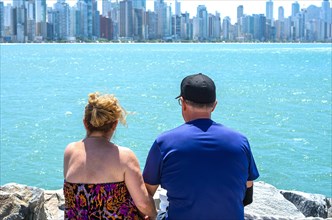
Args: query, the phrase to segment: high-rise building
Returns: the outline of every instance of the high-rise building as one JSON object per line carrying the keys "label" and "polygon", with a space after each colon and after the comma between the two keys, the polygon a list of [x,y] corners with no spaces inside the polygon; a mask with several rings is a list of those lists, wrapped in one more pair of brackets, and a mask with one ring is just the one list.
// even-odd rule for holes
{"label": "high-rise building", "polygon": [[90,39],[92,39],[93,35],[93,19],[94,15],[93,10],[93,1],[96,1],[94,0],[78,0],[80,1],[84,1],[86,3],[87,9],[87,32],[88,30],[87,37]]}
{"label": "high-rise building", "polygon": [[192,39],[193,37],[193,26],[192,19],[189,18],[189,13],[186,12],[186,13],[181,14],[181,39],[186,40]]}
{"label": "high-rise building", "polygon": [[181,17],[176,15],[175,15],[173,16],[172,17],[172,35],[176,41],[177,40],[180,39],[181,33]]}
{"label": "high-rise building", "polygon": [[135,40],[144,40],[145,38],[145,18],[144,14],[145,10],[143,9],[138,9],[136,8],[132,10],[134,10],[133,23],[133,36]]}
{"label": "high-rise building", "polygon": [[[111,0],[102,0],[102,16],[108,18],[109,18],[109,14],[112,9],[112,4]],[[107,23],[108,22],[107,20],[103,20],[103,24],[106,28],[107,24],[109,26]]]}
{"label": "high-rise building", "polygon": [[273,4],[272,0],[268,0],[266,3],[266,19],[271,20],[269,21],[273,21]]}
{"label": "high-rise building", "polygon": [[81,38],[82,39],[87,39],[88,37],[88,7],[86,2],[82,0],[80,1],[78,1],[76,7],[77,7],[76,18],[76,31],[77,37]]}
{"label": "high-rise building", "polygon": [[198,40],[207,40],[208,38],[208,13],[205,5],[199,5],[197,8],[197,14],[196,16],[198,20]]}
{"label": "high-rise building", "polygon": [[330,4],[329,0],[323,0],[321,10],[321,18],[322,22],[321,27],[322,25],[321,35],[323,35],[323,39],[332,39],[332,19],[331,14],[332,14],[330,6]]}
{"label": "high-rise building", "polygon": [[4,18],[4,26],[6,27],[10,27],[11,23],[11,16],[12,8],[11,4],[6,4],[8,5],[4,6],[4,14],[3,12]]}
{"label": "high-rise building", "polygon": [[92,35],[93,39],[98,39],[100,35],[100,14],[98,10],[98,1],[96,0],[92,0]]}
{"label": "high-rise building", "polygon": [[125,0],[120,2],[120,24],[119,22],[120,28],[120,37],[127,39],[132,39],[133,35],[133,12],[132,1],[130,0]]}
{"label": "high-rise building", "polygon": [[280,42],[281,40],[281,42],[285,40],[284,27],[284,23],[285,22],[278,20],[277,19],[275,27],[276,29],[276,38],[275,40]]}
{"label": "high-rise building", "polygon": [[112,39],[117,40],[119,37],[120,25],[120,5],[118,1],[114,1],[116,2],[111,2],[109,8],[108,12],[106,17],[110,18],[112,21],[112,25],[110,26],[112,29]]}
{"label": "high-rise building", "polygon": [[0,2],[0,42],[2,42],[2,38],[4,37],[4,32],[5,28],[4,21],[4,3],[2,2]]}
{"label": "high-rise building", "polygon": [[15,8],[16,7],[17,8],[23,6],[24,6],[24,4],[25,0],[16,0],[12,1],[13,3],[13,7]]}
{"label": "high-rise building", "polygon": [[36,16],[35,9],[35,1],[33,0],[29,0],[25,2],[26,14],[26,30],[27,40],[30,41],[34,41],[35,39],[35,33],[36,27],[35,14]]}
{"label": "high-rise building", "polygon": [[60,39],[64,39],[66,40],[70,35],[70,8],[68,4],[63,0],[57,0],[59,1],[55,4],[54,5],[54,9],[57,13],[58,17],[58,28],[57,32],[59,40]]}
{"label": "high-rise building", "polygon": [[76,7],[71,7],[70,10],[70,30],[69,35],[70,37],[74,37],[76,36],[77,24],[77,12]]}
{"label": "high-rise building", "polygon": [[155,0],[154,3],[154,10],[157,16],[157,38],[162,38],[166,35],[168,23],[167,16],[167,4],[163,1],[165,0]]}
{"label": "high-rise building", "polygon": [[261,41],[265,41],[266,37],[265,38],[266,24],[266,17],[262,14],[255,14],[253,15],[254,19],[253,34],[254,40]]}
{"label": "high-rise building", "polygon": [[104,39],[111,40],[113,39],[113,24],[112,19],[102,16],[100,16],[100,37]]}
{"label": "high-rise building", "polygon": [[321,19],[325,22],[330,24],[332,23],[331,10],[330,4],[329,0],[323,0],[321,7]]}
{"label": "high-rise building", "polygon": [[223,36],[223,40],[230,40],[230,33],[231,35],[230,31],[231,33],[230,27],[231,29],[231,21],[230,17],[226,16],[223,20],[222,29]]}
{"label": "high-rise building", "polygon": [[47,28],[46,19],[47,9],[46,0],[35,0],[35,13],[36,31],[36,36],[41,36],[44,38],[48,37],[47,36]]}
{"label": "high-rise building", "polygon": [[297,1],[293,3],[292,4],[292,12],[291,16],[293,17],[297,17],[296,16],[300,11],[300,6],[298,2]]}
{"label": "high-rise building", "polygon": [[246,40],[250,40],[250,42],[253,38],[254,24],[254,20],[253,16],[246,15],[241,19],[242,21],[242,30],[243,36],[244,36]]}
{"label": "high-rise building", "polygon": [[135,9],[139,9],[144,10],[146,9],[146,0],[132,0],[132,5],[134,6],[131,6]]}
{"label": "high-rise building", "polygon": [[239,22],[239,19],[243,17],[244,13],[244,10],[243,5],[239,5],[237,8],[237,18]]}
{"label": "high-rise building", "polygon": [[170,5],[169,7],[166,3],[166,14],[165,18],[166,20],[165,24],[164,37],[166,37],[168,39],[171,37],[172,33],[172,9]]}
{"label": "high-rise building", "polygon": [[216,14],[215,15],[211,14],[209,14],[209,18],[208,27],[209,25],[208,32],[209,30],[208,36],[209,40],[220,40],[221,32],[221,25],[220,14],[216,12]]}
{"label": "high-rise building", "polygon": [[157,37],[157,15],[154,11],[150,11],[150,10],[146,12],[146,16],[147,30],[147,39],[152,40],[156,39]]}
{"label": "high-rise building", "polygon": [[239,40],[242,36],[243,30],[242,32],[243,26],[242,19],[244,15],[244,10],[243,5],[239,5],[237,8],[237,19],[236,32],[236,36]]}
{"label": "high-rise building", "polygon": [[284,19],[284,9],[281,5],[278,9],[278,19],[279,21],[283,21]]}
{"label": "high-rise building", "polygon": [[36,9],[36,22],[46,22],[46,8],[47,10],[46,0],[36,0],[35,11]]}
{"label": "high-rise building", "polygon": [[305,30],[305,18],[306,10],[302,10],[298,13],[297,14],[295,19],[293,19],[293,40],[300,41],[301,41],[305,40],[304,36]]}
{"label": "high-rise building", "polygon": [[27,14],[27,10],[25,7],[25,6],[22,1],[18,0],[17,2],[15,1],[13,2],[15,6],[12,8],[11,17],[12,37],[13,42],[17,42],[22,43],[27,41],[26,37],[27,31],[27,18],[26,20]]}
{"label": "high-rise building", "polygon": [[175,0],[175,14],[176,16],[180,16],[181,14],[181,3],[177,0]]}

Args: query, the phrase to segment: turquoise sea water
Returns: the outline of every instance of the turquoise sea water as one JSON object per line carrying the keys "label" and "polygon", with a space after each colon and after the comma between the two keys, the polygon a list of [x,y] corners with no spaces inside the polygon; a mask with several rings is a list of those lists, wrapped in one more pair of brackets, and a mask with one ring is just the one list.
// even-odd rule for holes
{"label": "turquoise sea water", "polygon": [[331,44],[15,44],[1,46],[1,185],[10,182],[15,182],[50,189],[61,189],[63,180],[62,174],[63,152],[68,143],[83,138],[85,134],[82,123],[83,111],[89,92],[97,91],[114,93],[129,113],[126,127],[119,126],[113,142],[129,147],[136,153],[143,169],[148,151],[155,138],[159,133],[172,128],[182,123],[181,110],[175,98],[179,94],[179,83],[185,75],[200,72],[210,75],[214,79],[217,86],[218,107],[213,114],[213,119],[246,134],[249,139],[261,176],[259,180],[265,181],[281,189],[298,190],[313,193],[320,193],[331,197],[332,172],[331,163],[331,99],[332,95],[331,82]]}

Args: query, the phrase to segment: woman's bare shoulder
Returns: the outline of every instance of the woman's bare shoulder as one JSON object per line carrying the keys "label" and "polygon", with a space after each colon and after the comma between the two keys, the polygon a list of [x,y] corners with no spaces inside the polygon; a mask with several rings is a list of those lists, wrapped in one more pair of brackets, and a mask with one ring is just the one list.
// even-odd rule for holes
{"label": "woman's bare shoulder", "polygon": [[130,148],[122,146],[116,146],[118,147],[120,152],[123,153],[127,154],[132,153],[134,152],[130,149]]}
{"label": "woman's bare shoulder", "polygon": [[121,157],[127,162],[134,160],[135,162],[137,159],[137,158],[133,151],[130,148],[122,146],[118,146]]}
{"label": "woman's bare shoulder", "polygon": [[82,141],[76,141],[78,142],[73,142],[68,144],[66,147],[64,153],[66,157],[66,155],[68,156],[75,152],[82,143]]}

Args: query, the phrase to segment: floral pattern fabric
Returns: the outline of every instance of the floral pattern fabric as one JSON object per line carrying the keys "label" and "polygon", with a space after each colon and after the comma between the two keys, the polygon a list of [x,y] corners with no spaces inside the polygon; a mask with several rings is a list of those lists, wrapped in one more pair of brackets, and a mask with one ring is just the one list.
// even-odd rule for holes
{"label": "floral pattern fabric", "polygon": [[72,220],[113,219],[117,219],[138,220],[142,219],[136,206],[134,203],[124,182],[111,183],[93,184],[70,183],[65,181],[63,186],[65,201],[65,220]]}

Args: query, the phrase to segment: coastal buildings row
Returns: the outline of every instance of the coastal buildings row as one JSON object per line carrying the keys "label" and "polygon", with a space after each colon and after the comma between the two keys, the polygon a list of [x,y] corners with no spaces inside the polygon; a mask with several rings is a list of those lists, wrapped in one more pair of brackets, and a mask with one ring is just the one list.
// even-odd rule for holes
{"label": "coastal buildings row", "polygon": [[320,7],[312,5],[302,9],[297,1],[292,4],[292,14],[286,18],[284,14],[284,7],[278,7],[278,19],[274,20],[273,0],[266,0],[266,14],[245,15],[243,5],[237,6],[237,19],[234,24],[228,16],[221,18],[220,13],[210,14],[204,5],[198,5],[196,14],[192,18],[189,13],[181,11],[181,2],[174,0],[174,13],[171,5],[162,0],[154,0],[154,11],[146,10],[146,0],[124,0],[120,1],[102,0],[102,11],[98,11],[98,0],[78,0],[74,6],[70,6],[65,0],[58,0],[52,7],[48,7],[45,0],[15,0],[10,4],[5,5],[0,1],[0,42],[21,42],[70,41],[70,42],[103,40],[110,41],[192,41],[205,42],[209,41],[272,42],[291,42],[295,41],[308,42],[331,42],[332,36],[332,21],[331,17],[332,11],[329,0],[323,0]]}

